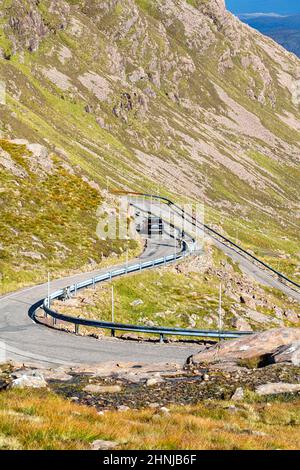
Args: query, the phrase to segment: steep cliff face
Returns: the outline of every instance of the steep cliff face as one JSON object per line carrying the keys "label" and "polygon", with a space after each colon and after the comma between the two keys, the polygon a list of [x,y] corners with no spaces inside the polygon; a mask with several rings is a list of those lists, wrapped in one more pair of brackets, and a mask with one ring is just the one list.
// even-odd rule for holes
{"label": "steep cliff face", "polygon": [[[300,72],[299,60],[274,43],[242,23],[227,11],[223,0],[40,0],[2,0],[0,12],[0,79],[5,82],[7,91],[6,105],[0,108],[1,129],[4,137],[26,138],[32,142],[39,142],[80,168],[105,189],[108,180],[110,189],[125,188],[161,192],[186,200],[202,200],[206,203],[208,220],[220,225],[229,234],[270,261],[281,256],[282,269],[296,275],[299,268],[297,233],[299,229],[299,190],[300,118],[297,89]],[[270,248],[270,238],[275,240]]]}

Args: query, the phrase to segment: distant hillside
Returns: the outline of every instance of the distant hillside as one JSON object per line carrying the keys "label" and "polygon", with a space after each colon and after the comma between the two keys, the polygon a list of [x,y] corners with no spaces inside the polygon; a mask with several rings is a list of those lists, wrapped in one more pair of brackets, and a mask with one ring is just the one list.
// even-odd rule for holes
{"label": "distant hillside", "polygon": [[[0,133],[5,141],[25,140],[32,144],[40,144],[63,165],[98,185],[101,200],[105,200],[108,190],[121,189],[159,193],[183,202],[205,202],[206,220],[287,274],[300,279],[299,228],[300,176],[300,112],[293,88],[300,76],[300,61],[269,38],[250,28],[226,10],[224,0],[19,0],[0,1],[0,80],[6,84],[6,105],[0,106]],[[0,191],[0,201],[16,206],[5,213],[0,203],[0,219],[5,221],[5,229],[0,225],[0,240],[5,246],[0,252],[0,262],[10,266],[9,252],[15,253],[14,259],[24,259],[22,252],[34,252],[36,248],[28,243],[24,251],[21,231],[14,236],[12,214],[20,211],[19,202],[30,212],[26,220],[31,220],[30,209],[35,207],[28,193],[35,188],[41,190],[43,182],[33,175],[31,181],[21,175],[17,181],[19,192],[13,199]],[[85,238],[84,226],[92,227],[87,237],[94,240],[95,207],[85,199],[89,194],[82,185],[82,205],[94,213],[84,215],[73,213],[74,225],[66,223],[61,230],[60,243],[79,254]],[[8,155],[0,157],[6,191],[10,191],[16,176]],[[61,190],[73,185],[66,203],[72,205],[74,180],[58,173],[57,184]],[[46,226],[44,231],[47,235],[33,234],[44,247],[38,252],[47,259],[50,242]],[[49,211],[56,195],[51,185],[48,206],[44,209]],[[87,240],[83,258],[87,258],[91,241]],[[96,247],[90,255],[97,263],[99,255],[95,256]],[[19,243],[12,251],[12,243]]]}
{"label": "distant hillside", "polygon": [[300,14],[290,16],[259,16],[255,17],[252,15],[241,15],[240,18],[249,25],[264,34],[269,36],[288,50],[294,53],[300,57]]}

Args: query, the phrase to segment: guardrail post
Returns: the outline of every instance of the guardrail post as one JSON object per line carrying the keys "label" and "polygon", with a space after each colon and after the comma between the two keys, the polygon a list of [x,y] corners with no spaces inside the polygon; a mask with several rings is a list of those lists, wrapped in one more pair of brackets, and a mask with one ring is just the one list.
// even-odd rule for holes
{"label": "guardrail post", "polygon": [[79,333],[79,324],[75,324],[75,334],[78,335]]}
{"label": "guardrail post", "polygon": [[111,329],[111,337],[115,337],[115,330],[113,329]]}
{"label": "guardrail post", "polygon": [[160,343],[162,343],[163,345],[164,341],[164,334],[160,334]]}

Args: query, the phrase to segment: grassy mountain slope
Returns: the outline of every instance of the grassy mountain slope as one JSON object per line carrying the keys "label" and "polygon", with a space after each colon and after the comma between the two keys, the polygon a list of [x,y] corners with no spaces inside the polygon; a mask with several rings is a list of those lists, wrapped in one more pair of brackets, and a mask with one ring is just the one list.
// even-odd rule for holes
{"label": "grassy mountain slope", "polygon": [[0,294],[34,282],[46,282],[48,272],[66,274],[85,268],[91,270],[103,263],[103,259],[115,254],[115,256],[121,255],[126,245],[133,249],[137,249],[135,242],[113,241],[100,240],[96,235],[97,219],[97,209],[103,202],[96,188],[87,181],[83,180],[79,172],[75,172],[55,155],[44,156],[43,164],[24,146],[0,139],[0,158],[2,162],[0,169],[1,236],[0,245]]}
{"label": "grassy mountain slope", "polygon": [[292,98],[293,85],[300,74],[300,61],[269,39],[250,29],[226,11],[223,0],[124,0],[120,1],[68,0],[2,0],[0,12],[0,80],[5,81],[7,93],[6,105],[0,106],[0,128],[4,139],[24,138],[31,142],[39,142],[99,185],[104,198],[107,182],[110,189],[126,188],[164,193],[182,201],[205,201],[207,220],[285,272],[299,279],[299,171],[300,115],[299,108]]}

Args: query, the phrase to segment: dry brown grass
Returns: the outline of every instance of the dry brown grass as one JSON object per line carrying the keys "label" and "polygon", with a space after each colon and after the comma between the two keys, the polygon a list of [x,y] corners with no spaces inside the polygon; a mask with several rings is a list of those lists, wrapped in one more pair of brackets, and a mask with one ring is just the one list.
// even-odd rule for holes
{"label": "dry brown grass", "polygon": [[0,449],[88,449],[92,440],[99,439],[118,441],[120,449],[293,449],[300,449],[300,401],[264,403],[239,404],[234,409],[226,402],[208,402],[189,407],[171,407],[169,415],[153,410],[118,412],[108,412],[100,417],[95,409],[73,403],[46,391],[18,390],[12,390],[0,393]]}

